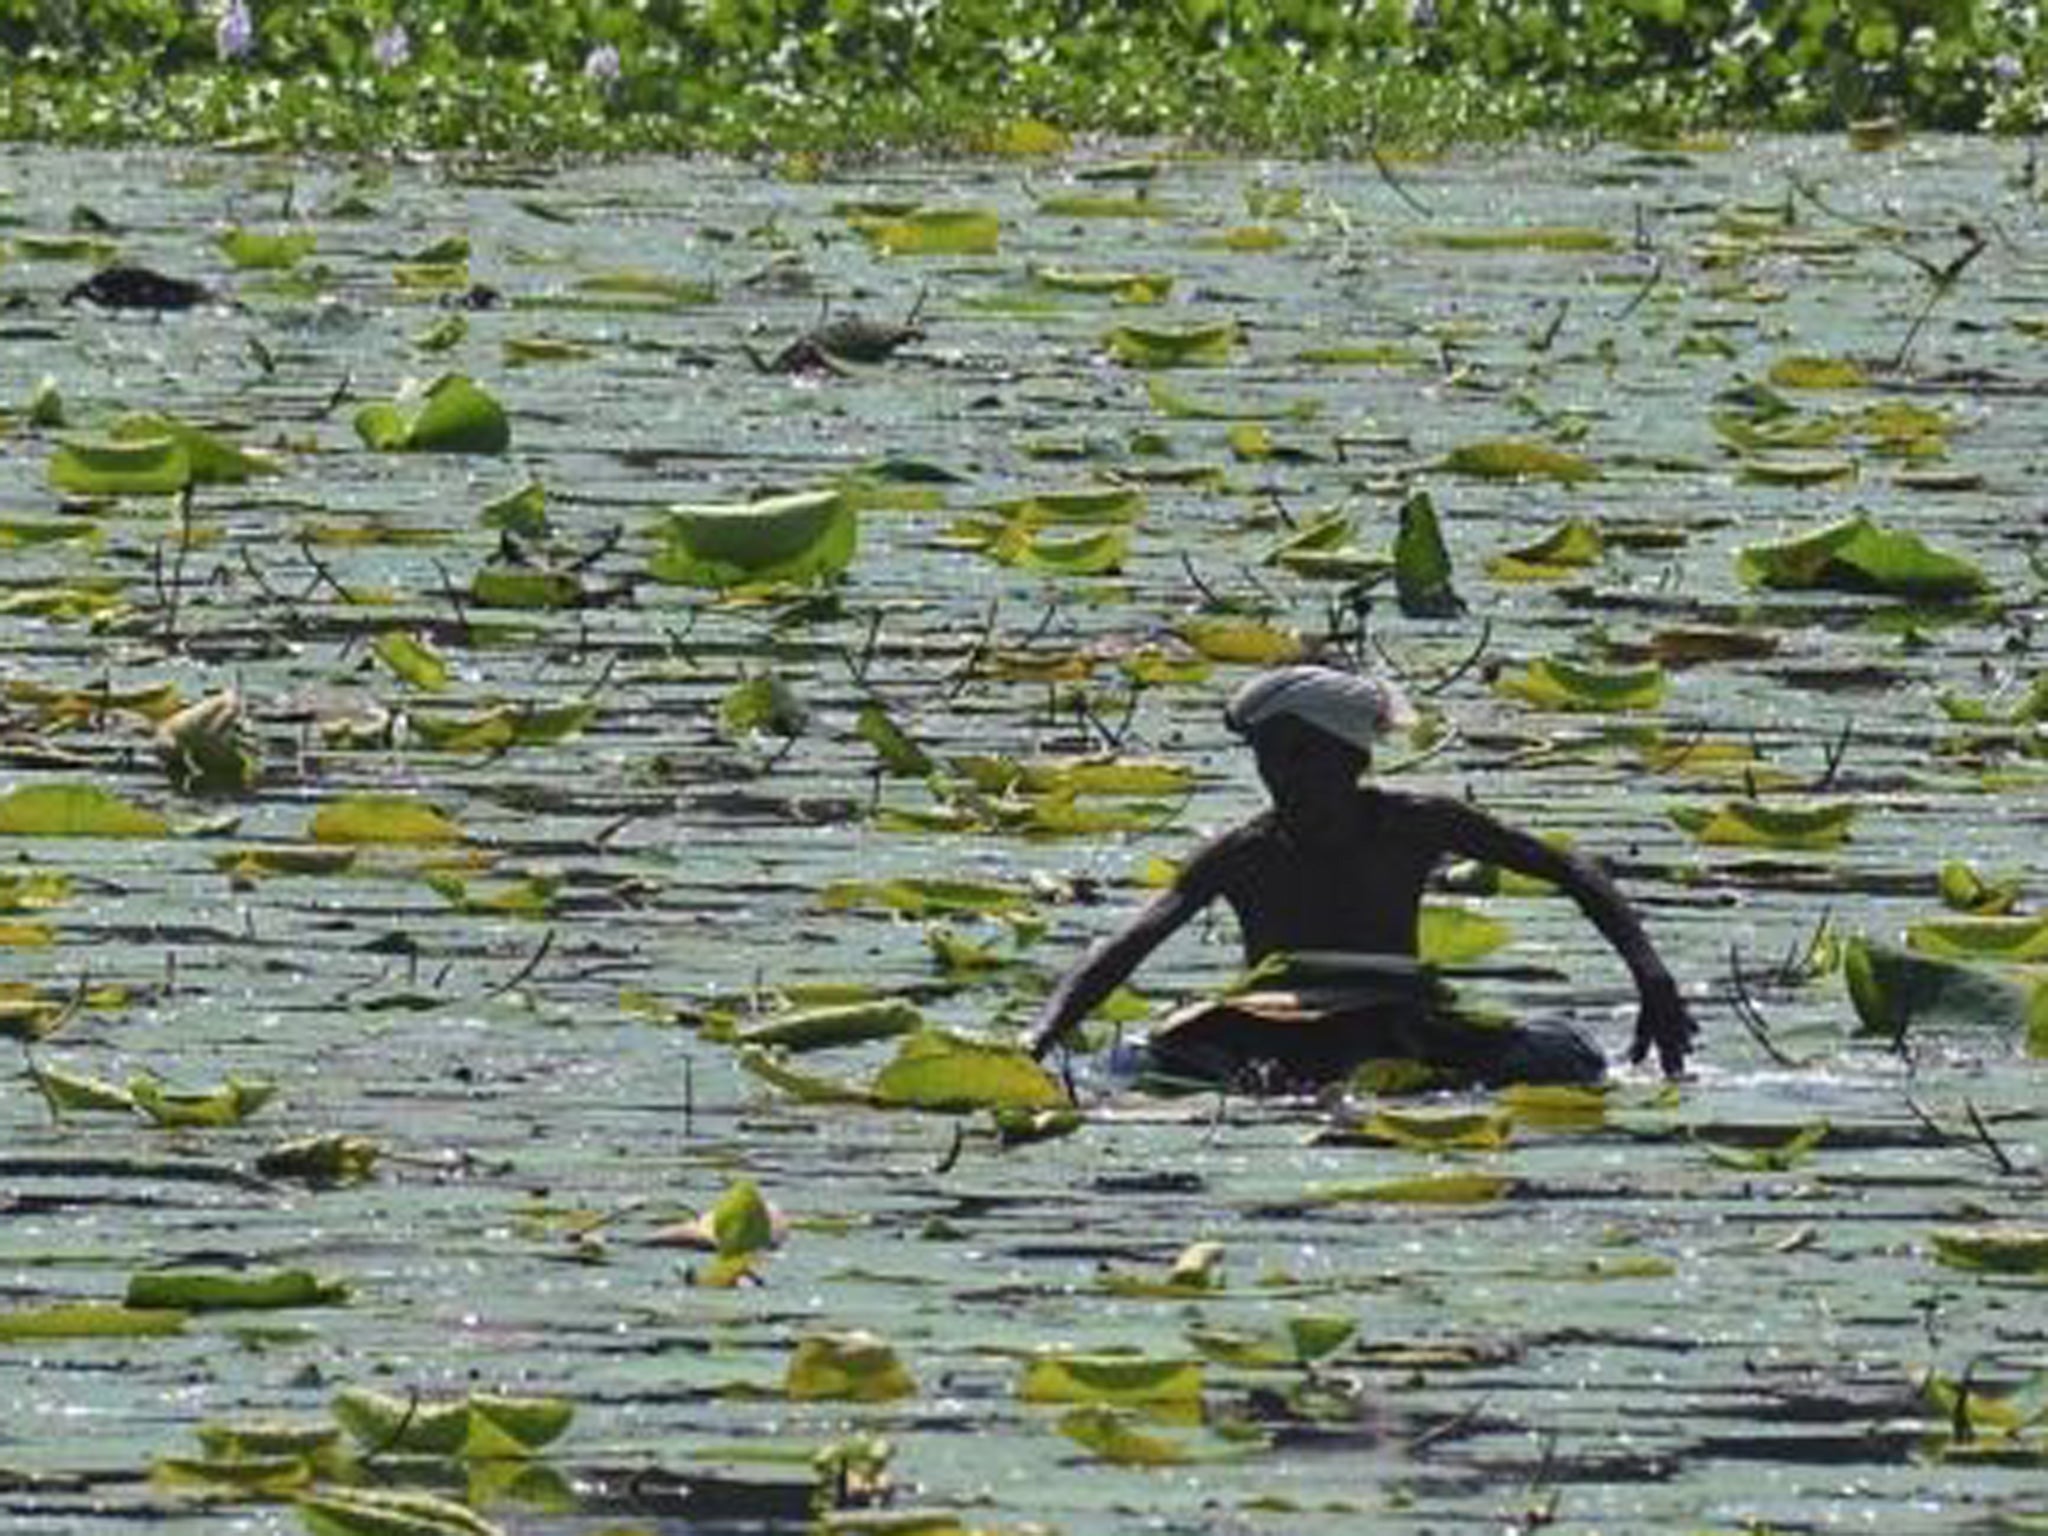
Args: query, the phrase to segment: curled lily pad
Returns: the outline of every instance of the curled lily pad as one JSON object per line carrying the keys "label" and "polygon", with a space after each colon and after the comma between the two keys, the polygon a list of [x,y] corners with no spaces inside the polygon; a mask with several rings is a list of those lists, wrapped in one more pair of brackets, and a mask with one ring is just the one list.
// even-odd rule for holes
{"label": "curled lily pad", "polygon": [[1655,709],[1663,702],[1668,680],[1662,668],[1654,664],[1620,669],[1603,669],[1584,666],[1555,657],[1540,657],[1532,659],[1520,673],[1504,673],[1495,683],[1497,691],[1541,708],[1571,711],[1623,711]]}
{"label": "curled lily pad", "polygon": [[1102,1404],[1087,1404],[1071,1410],[1057,1421],[1060,1432],[1102,1459],[1116,1465],[1155,1466],[1173,1465],[1189,1460],[1191,1453],[1182,1443],[1140,1428],[1130,1412]]}
{"label": "curled lily pad", "polygon": [[740,1044],[803,1051],[909,1034],[924,1026],[924,1018],[916,1005],[900,998],[883,999],[794,1010],[746,1027],[737,1037]]}
{"label": "curled lily pad", "polygon": [[1227,364],[1239,340],[1239,328],[1235,320],[1178,328],[1119,326],[1106,333],[1105,344],[1112,359],[1129,367],[1147,369]]}
{"label": "curled lily pad", "polygon": [[1598,466],[1582,456],[1541,443],[1517,439],[1490,439],[1459,445],[1445,454],[1440,464],[1448,472],[1486,479],[1544,479],[1570,484],[1601,478]]}
{"label": "curled lily pad", "polygon": [[176,495],[194,482],[192,462],[184,444],[168,433],[124,438],[76,436],[65,439],[49,460],[48,475],[53,490],[83,496]]}
{"label": "curled lily pad", "polygon": [[1783,589],[1826,589],[1882,594],[1930,601],[1977,597],[1990,587],[1980,568],[1967,561],[1931,548],[1915,533],[1884,530],[1865,514],[1860,514],[1783,543],[1750,545],[1737,551],[1737,573],[1748,584]]}
{"label": "curled lily pad", "polygon": [[861,1331],[813,1334],[800,1341],[785,1378],[785,1392],[791,1399],[801,1401],[828,1400],[868,1402],[890,1401],[916,1395],[917,1385],[892,1348],[877,1336]]}
{"label": "curled lily pad", "polygon": [[241,1124],[271,1102],[279,1091],[275,1082],[229,1077],[219,1088],[191,1091],[168,1090],[153,1078],[139,1076],[131,1080],[127,1090],[136,1107],[157,1124],[168,1128],[225,1127]]}
{"label": "curled lily pad", "polygon": [[795,493],[740,505],[695,505],[674,507],[656,530],[663,543],[649,566],[656,579],[680,584],[721,588],[776,582],[806,582],[836,578],[852,563],[858,544],[858,513],[843,488]]}
{"label": "curled lily pad", "polygon": [[1949,959],[2028,963],[2048,959],[2048,915],[2029,917],[1981,916],[1923,922],[1912,925],[1907,932],[1908,947],[1919,952]]}
{"label": "curled lily pad", "polygon": [[924,1029],[907,1037],[893,1060],[876,1076],[872,1092],[883,1103],[934,1110],[961,1111],[989,1108],[1061,1108],[1069,1102],[1063,1088],[1023,1050],[1006,1043],[984,1041],[937,1029]]}
{"label": "curled lily pad", "polygon": [[378,402],[364,407],[355,418],[355,430],[366,445],[380,451],[430,451],[493,454],[505,452],[512,439],[509,419],[496,399],[466,376],[450,373],[425,383],[408,379],[391,402]]}
{"label": "curled lily pad", "polygon": [[1203,1388],[1203,1372],[1200,1362],[1116,1354],[1043,1354],[1029,1361],[1016,1392],[1020,1400],[1031,1402],[1138,1404],[1199,1403]]}
{"label": "curled lily pad", "polygon": [[1843,946],[1843,973],[1862,1033],[1898,1041],[1914,1028],[1951,1026],[2007,1032],[2023,1036],[2030,1054],[2043,1054],[2041,1046],[2048,1046],[2048,985],[2008,979],[1989,967],[1908,951],[1858,936]]}
{"label": "curled lily pad", "polygon": [[504,1536],[503,1529],[463,1505],[434,1494],[413,1490],[327,1487],[299,1496],[295,1507],[310,1536]]}
{"label": "curled lily pad", "polygon": [[1836,847],[1847,840],[1858,808],[1852,804],[1780,805],[1747,800],[1730,800],[1715,808],[1680,806],[1669,809],[1670,819],[1702,844],[1761,847],[1794,850],[1818,850]]}
{"label": "curled lily pad", "polygon": [[1936,1258],[1949,1267],[1993,1273],[2048,1275],[2048,1228],[2017,1226],[1938,1229],[1931,1235]]}

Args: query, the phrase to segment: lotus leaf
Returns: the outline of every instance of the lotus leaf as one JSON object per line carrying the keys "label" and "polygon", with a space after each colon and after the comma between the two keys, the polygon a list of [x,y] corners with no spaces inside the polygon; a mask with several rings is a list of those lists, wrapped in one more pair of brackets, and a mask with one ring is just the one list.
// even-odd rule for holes
{"label": "lotus leaf", "polygon": [[794,1010],[753,1024],[739,1032],[737,1038],[740,1044],[770,1047],[799,1052],[909,1034],[925,1026],[923,1016],[915,1005],[898,997]]}
{"label": "lotus leaf", "polygon": [[227,1127],[240,1124],[268,1104],[278,1093],[275,1082],[241,1079],[231,1075],[220,1088],[188,1092],[166,1090],[152,1078],[140,1076],[131,1079],[127,1089],[135,1105],[156,1124],[169,1128]]}
{"label": "lotus leaf", "polygon": [[1681,805],[1668,810],[1672,821],[1702,844],[1728,846],[1745,846],[1807,851],[1834,848],[1847,840],[1858,808],[1852,804],[1777,805],[1748,800],[1731,800],[1714,809]]}
{"label": "lotus leaf", "polygon": [[1198,615],[1184,620],[1176,627],[1181,639],[1200,655],[1212,661],[1258,666],[1275,666],[1301,660],[1308,652],[1300,632],[1252,618],[1229,615]]}
{"label": "lotus leaf", "polygon": [[869,239],[879,253],[890,256],[965,255],[995,255],[1000,244],[1001,222],[996,212],[977,209],[919,208],[896,216],[858,219],[855,226]]}
{"label": "lotus leaf", "polygon": [[231,264],[240,269],[263,270],[285,270],[295,266],[317,247],[317,236],[310,230],[268,233],[237,226],[222,231],[217,240],[218,246]]}
{"label": "lotus leaf", "polygon": [[1131,368],[1148,369],[1227,364],[1239,340],[1240,328],[1234,320],[1176,328],[1117,326],[1107,333],[1103,341],[1113,360]]}
{"label": "lotus leaf", "polygon": [[315,813],[308,827],[312,841],[324,844],[383,844],[410,845],[438,844],[462,841],[466,835],[460,826],[423,800],[404,795],[362,793],[330,800]]}
{"label": "lotus leaf", "polygon": [[0,835],[21,836],[146,838],[166,836],[169,826],[160,815],[140,808],[96,786],[84,784],[37,784],[21,786],[0,797]]}
{"label": "lotus leaf", "polygon": [[882,1069],[873,1083],[874,1096],[885,1104],[945,1111],[969,1111],[987,1108],[1061,1108],[1068,1098],[1057,1082],[1024,1051],[1007,1043],[983,1041],[928,1027],[906,1037],[893,1060]]}
{"label": "lotus leaf", "polygon": [[814,1334],[800,1340],[785,1377],[785,1393],[794,1401],[832,1400],[866,1402],[890,1401],[916,1395],[917,1385],[889,1345],[873,1334],[861,1331]]}
{"label": "lotus leaf", "polygon": [[2048,1228],[2016,1226],[1937,1229],[1931,1236],[1937,1260],[1950,1267],[1982,1272],[2035,1275],[2048,1274]]}
{"label": "lotus leaf", "polygon": [[490,454],[504,453],[511,443],[510,421],[499,403],[471,379],[451,372],[428,382],[406,380],[392,401],[375,403],[361,409],[354,420],[357,433],[367,446],[380,451],[435,451]]}
{"label": "lotus leaf", "polygon": [[388,631],[372,641],[371,652],[400,680],[425,692],[444,692],[451,680],[451,672],[446,659],[430,643],[404,631]]}
{"label": "lotus leaf", "polygon": [[1120,570],[1128,557],[1130,535],[1124,529],[1110,528],[1060,535],[1033,533],[1014,523],[995,539],[989,550],[999,562],[1043,574],[1076,577],[1110,574]]}
{"label": "lotus leaf", "polygon": [[1541,708],[1554,710],[1611,712],[1656,709],[1662,704],[1668,681],[1663,669],[1655,664],[1621,669],[1602,669],[1583,666],[1555,657],[1533,658],[1520,673],[1504,673],[1494,684],[1498,692]]}
{"label": "lotus leaf", "polygon": [[1026,1402],[1102,1403],[1107,1404],[1192,1404],[1200,1401],[1204,1376],[1200,1362],[1115,1354],[1043,1354],[1029,1361],[1016,1392]]}
{"label": "lotus leaf", "polygon": [[1850,359],[1803,354],[1796,354],[1780,358],[1771,365],[1767,376],[1770,384],[1782,389],[1832,390],[1861,388],[1868,383],[1868,377],[1862,366]]}
{"label": "lotus leaf", "polygon": [[270,1309],[337,1305],[347,1302],[352,1291],[345,1283],[323,1279],[303,1269],[287,1269],[251,1272],[232,1272],[201,1270],[163,1270],[142,1272],[130,1277],[124,1304],[136,1310],[172,1310],[186,1312],[241,1309]]}
{"label": "lotus leaf", "polygon": [[1924,954],[1952,960],[1979,960],[2018,963],[2036,962],[2048,957],[2048,915],[2029,917],[1981,916],[1916,923],[1907,930],[1907,947]]}
{"label": "lotus leaf", "polygon": [[1783,589],[1829,589],[1882,594],[1927,601],[1975,597],[1988,590],[1988,581],[1974,564],[1930,548],[1917,534],[1884,530],[1862,513],[1784,543],[1746,546],[1737,552],[1737,573],[1748,584]]}
{"label": "lotus leaf", "polygon": [[1531,225],[1517,227],[1425,228],[1414,231],[1410,237],[1415,243],[1443,250],[1472,252],[1513,251],[1576,253],[1606,252],[1620,248],[1621,238],[1608,231],[1592,227],[1565,225]]}
{"label": "lotus leaf", "polygon": [[281,466],[272,455],[238,447],[205,430],[162,413],[139,413],[123,416],[113,426],[111,436],[116,441],[148,444],[169,437],[184,449],[193,484],[242,484],[253,478],[281,473]]}
{"label": "lotus leaf", "polygon": [[842,489],[796,493],[743,505],[675,506],[658,527],[663,544],[649,566],[656,579],[680,584],[720,588],[776,582],[805,582],[834,579],[850,565],[858,545],[858,514]]}
{"label": "lotus leaf", "polygon": [[73,1338],[142,1337],[175,1334],[184,1330],[188,1315],[181,1310],[137,1309],[116,1304],[78,1303],[0,1312],[0,1342]]}
{"label": "lotus leaf", "polygon": [[1153,1466],[1178,1464],[1189,1459],[1189,1452],[1181,1443],[1138,1429],[1131,1413],[1104,1405],[1088,1404],[1069,1411],[1057,1421],[1060,1432],[1107,1462],[1118,1465]]}
{"label": "lotus leaf", "polygon": [[337,1487],[300,1495],[295,1506],[310,1536],[504,1536],[503,1530],[461,1504],[427,1492],[364,1488],[346,1489]]}
{"label": "lotus leaf", "polygon": [[1364,1202],[1461,1205],[1490,1203],[1512,1193],[1518,1182],[1507,1175],[1476,1171],[1462,1171],[1428,1174],[1357,1183],[1335,1183],[1312,1186],[1308,1197],[1311,1204],[1324,1205]]}
{"label": "lotus leaf", "polygon": [[1549,445],[1517,439],[1490,439],[1459,445],[1444,455],[1440,465],[1448,472],[1486,479],[1545,479],[1569,485],[1601,477],[1600,468],[1584,457]]}
{"label": "lotus leaf", "polygon": [[1510,581],[1555,580],[1598,562],[1605,552],[1605,541],[1596,525],[1582,518],[1571,518],[1540,540],[1493,557],[1487,564],[1488,573],[1496,579]]}
{"label": "lotus leaf", "polygon": [[382,1454],[397,1452],[437,1456],[460,1455],[468,1437],[469,1406],[467,1401],[433,1402],[397,1397],[357,1387],[344,1387],[331,1399],[330,1410],[336,1421],[361,1447]]}
{"label": "lotus leaf", "polygon": [[180,440],[169,433],[146,437],[68,437],[61,442],[49,462],[48,473],[51,487],[60,492],[86,496],[175,495],[193,483],[194,471],[188,451]]}
{"label": "lotus leaf", "polygon": [[1443,539],[1432,501],[1427,492],[1415,491],[1401,505],[1394,549],[1394,574],[1398,604],[1402,613],[1410,617],[1450,617],[1462,612],[1465,605],[1451,585],[1451,557]]}
{"label": "lotus leaf", "polygon": [[1862,1033],[1897,1041],[1916,1026],[1957,1026],[2008,1031],[2023,1035],[2031,1052],[2037,1039],[2048,1035],[2048,987],[2009,980],[1988,968],[1926,954],[1917,954],[1859,937],[1848,941],[1843,950],[1843,972]]}

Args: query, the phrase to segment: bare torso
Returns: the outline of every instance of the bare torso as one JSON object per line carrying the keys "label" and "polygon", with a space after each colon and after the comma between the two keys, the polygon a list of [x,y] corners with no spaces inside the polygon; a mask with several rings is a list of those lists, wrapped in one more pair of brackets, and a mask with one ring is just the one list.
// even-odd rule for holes
{"label": "bare torso", "polygon": [[1183,891],[1200,901],[1222,896],[1239,920],[1248,965],[1278,951],[1336,950],[1414,956],[1419,912],[1426,881],[1441,862],[1458,851],[1455,816],[1442,813],[1443,801],[1362,788],[1348,825],[1324,825],[1307,834],[1270,810],[1210,841],[1187,863],[1179,882]]}

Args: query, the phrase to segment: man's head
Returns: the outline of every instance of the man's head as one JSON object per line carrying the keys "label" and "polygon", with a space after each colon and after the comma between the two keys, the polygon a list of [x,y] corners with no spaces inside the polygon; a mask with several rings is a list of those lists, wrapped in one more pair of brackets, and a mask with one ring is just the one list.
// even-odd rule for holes
{"label": "man's head", "polygon": [[1373,744],[1390,731],[1413,723],[1414,711],[1398,687],[1382,679],[1315,665],[1297,665],[1266,672],[1240,687],[1225,710],[1225,723],[1254,748],[1261,777],[1278,805],[1311,811],[1334,806],[1337,797],[1348,793],[1371,762]]}

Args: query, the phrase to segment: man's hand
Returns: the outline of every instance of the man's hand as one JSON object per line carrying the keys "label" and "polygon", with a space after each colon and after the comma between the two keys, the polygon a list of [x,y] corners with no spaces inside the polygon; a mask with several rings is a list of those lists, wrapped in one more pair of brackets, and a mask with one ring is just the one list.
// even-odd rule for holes
{"label": "man's hand", "polygon": [[1632,1063],[1641,1063],[1654,1045],[1660,1066],[1667,1077],[1677,1076],[1682,1070],[1699,1030],[1673,979],[1667,975],[1649,979],[1640,985],[1641,1005],[1629,1058]]}

